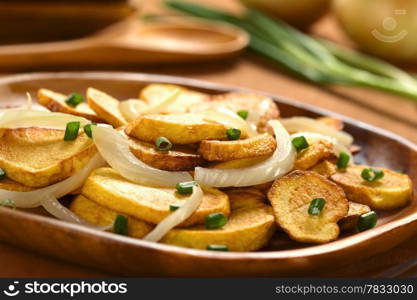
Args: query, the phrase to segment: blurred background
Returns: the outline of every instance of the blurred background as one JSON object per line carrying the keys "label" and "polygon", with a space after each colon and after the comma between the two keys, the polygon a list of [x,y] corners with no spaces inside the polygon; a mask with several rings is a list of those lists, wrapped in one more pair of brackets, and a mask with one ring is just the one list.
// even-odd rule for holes
{"label": "blurred background", "polygon": [[[134,0],[22,0],[0,1],[0,77],[15,73],[41,71],[74,71],[115,70],[174,75],[255,89],[322,107],[392,131],[416,143],[417,113],[417,1],[413,0],[196,0],[192,1]],[[0,243],[3,261],[10,264],[2,264],[2,273],[8,276],[99,276],[103,274],[31,253]],[[392,251],[346,267],[341,270],[333,270],[332,276],[371,275],[415,255],[417,238],[413,238]]]}

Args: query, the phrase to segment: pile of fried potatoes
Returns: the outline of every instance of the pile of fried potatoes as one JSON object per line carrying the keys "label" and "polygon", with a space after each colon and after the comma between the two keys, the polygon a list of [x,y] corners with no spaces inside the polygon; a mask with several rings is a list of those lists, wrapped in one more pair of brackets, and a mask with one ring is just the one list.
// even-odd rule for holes
{"label": "pile of fried potatoes", "polygon": [[[358,225],[362,218],[376,210],[390,210],[404,206],[410,200],[413,188],[410,178],[406,175],[383,168],[373,169],[369,166],[350,164],[341,168],[333,146],[328,140],[316,139],[298,152],[293,170],[272,182],[248,187],[219,189],[202,186],[204,194],[201,205],[190,217],[163,237],[162,243],[198,249],[209,249],[211,244],[213,250],[248,251],[259,250],[267,244],[276,231],[283,231],[293,240],[306,243],[325,243],[337,239],[341,230],[362,230]],[[271,99],[262,95],[247,93],[229,93],[217,95],[210,95],[169,84],[151,84],[143,88],[135,102],[140,112],[137,116],[125,115],[120,108],[122,101],[94,88],[87,88],[86,101],[74,106],[67,105],[67,95],[41,88],[38,92],[38,102],[50,110],[84,117],[94,122],[110,124],[128,139],[131,151],[138,159],[155,168],[168,171],[193,171],[196,166],[223,169],[237,169],[255,165],[269,158],[278,146],[267,121],[280,118],[279,110]],[[178,193],[176,189],[145,186],[127,180],[109,166],[93,170],[80,190],[74,192],[74,199],[70,205],[71,211],[91,223],[104,226],[112,223],[119,214],[128,218],[127,235],[141,239],[185,201],[187,197]],[[83,132],[70,146],[62,144],[62,132],[58,130],[28,128],[24,129],[9,129],[1,131],[0,156],[0,167],[7,171],[7,178],[0,182],[0,188],[21,191],[49,185],[70,176],[83,167],[96,151],[94,144]],[[199,112],[223,107],[250,121],[259,134],[250,137],[243,131],[237,138],[230,139],[225,125],[205,120]],[[342,122],[334,118],[324,117],[317,120],[337,130],[343,130]],[[172,142],[172,148],[165,150],[158,149],[155,141],[162,136]],[[226,222],[215,228],[207,227],[207,219],[221,215]],[[384,174],[376,180],[365,180],[363,176],[364,168]],[[168,103],[160,103],[174,92],[176,96]],[[250,114],[256,112],[258,118],[251,118]]]}

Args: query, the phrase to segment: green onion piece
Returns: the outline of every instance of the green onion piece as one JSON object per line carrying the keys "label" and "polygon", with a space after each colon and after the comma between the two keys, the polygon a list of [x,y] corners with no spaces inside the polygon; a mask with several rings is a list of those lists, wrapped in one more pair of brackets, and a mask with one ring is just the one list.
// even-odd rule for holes
{"label": "green onion piece", "polygon": [[113,228],[113,232],[117,234],[123,235],[127,235],[128,231],[128,218],[122,215],[118,214],[115,219],[114,221]]}
{"label": "green onion piece", "polygon": [[78,133],[80,126],[80,122],[78,121],[74,121],[76,122],[71,122],[67,123],[64,137],[64,141],[72,141],[76,139],[78,135]]}
{"label": "green onion piece", "polygon": [[185,195],[190,194],[193,192],[193,187],[197,185],[196,181],[190,181],[188,182],[177,183],[176,185],[176,188],[179,194]]}
{"label": "green onion piece", "polygon": [[0,169],[0,180],[4,179],[6,177],[6,173],[1,167]]}
{"label": "green onion piece", "polygon": [[206,249],[208,250],[215,251],[229,251],[228,247],[224,245],[208,245]]}
{"label": "green onion piece", "polygon": [[294,146],[297,151],[298,152],[299,152],[304,149],[309,147],[309,145],[305,137],[304,136],[300,136],[295,138],[292,140],[293,147]]}
{"label": "green onion piece", "polygon": [[155,143],[157,150],[164,151],[169,151],[172,147],[173,146],[170,140],[165,137],[158,137],[155,141]]}
{"label": "green onion piece", "polygon": [[83,127],[85,134],[90,138],[92,138],[92,130],[91,126],[96,126],[97,124],[93,122],[90,124],[88,124]]}
{"label": "green onion piece", "polygon": [[357,228],[359,232],[361,232],[372,228],[376,225],[378,217],[376,213],[373,211],[371,211],[367,213],[360,216],[357,223]]}
{"label": "green onion piece", "polygon": [[0,202],[0,206],[4,206],[13,207],[11,208],[16,209],[16,204],[14,200],[8,199],[6,199]]}
{"label": "green onion piece", "polygon": [[248,118],[249,112],[246,110],[241,110],[236,113],[243,119],[246,120]]}
{"label": "green onion piece", "polygon": [[68,105],[75,108],[76,106],[85,101],[84,97],[78,93],[71,93],[66,99],[65,101],[67,105]]}
{"label": "green onion piece", "polygon": [[343,169],[347,168],[350,158],[350,157],[347,153],[343,152],[341,152],[339,156],[337,164],[338,168],[339,169]]}
{"label": "green onion piece", "polygon": [[241,131],[238,129],[234,128],[230,128],[226,130],[226,133],[228,140],[237,140],[239,139],[241,135]]}
{"label": "green onion piece", "polygon": [[170,211],[175,211],[181,207],[180,205],[175,205],[171,204],[169,207]]}
{"label": "green onion piece", "polygon": [[226,216],[222,213],[212,213],[207,216],[205,223],[206,228],[209,229],[215,229],[223,227],[227,222],[228,220]]}
{"label": "green onion piece", "polygon": [[373,168],[364,168],[361,173],[361,177],[365,180],[369,182],[373,182],[377,180],[382,179],[384,176],[384,172],[381,170],[380,170]]}
{"label": "green onion piece", "polygon": [[312,200],[309,207],[308,212],[311,215],[319,215],[323,209],[325,205],[325,199],[323,198],[316,198]]}

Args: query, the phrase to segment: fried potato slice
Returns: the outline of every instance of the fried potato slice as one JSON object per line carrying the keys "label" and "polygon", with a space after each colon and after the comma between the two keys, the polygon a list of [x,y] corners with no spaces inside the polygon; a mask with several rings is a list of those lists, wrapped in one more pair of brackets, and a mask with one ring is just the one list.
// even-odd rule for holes
{"label": "fried potato slice", "polygon": [[175,114],[171,115],[152,115],[140,116],[128,124],[125,131],[128,136],[134,137],[140,140],[153,143],[155,139],[162,136],[167,138],[174,144],[190,144],[212,139],[225,139],[227,129],[224,125],[212,122],[205,121],[202,115],[196,114]]}
{"label": "fried potato slice", "polygon": [[14,191],[23,192],[27,192],[33,190],[34,190],[34,188],[23,185],[19,183],[8,178],[2,178],[4,179],[0,180],[0,189],[3,190]]}
{"label": "fried potato slice", "polygon": [[339,172],[331,176],[331,179],[343,188],[349,200],[370,206],[372,209],[389,210],[404,206],[411,198],[413,188],[411,180],[408,175],[403,174],[384,168],[377,168],[378,170],[382,170],[385,174],[383,178],[373,182],[365,181],[361,176],[362,169],[370,167],[363,165],[351,165],[343,172]]}
{"label": "fried potato slice", "polygon": [[271,155],[276,150],[276,141],[270,134],[262,134],[249,138],[240,140],[230,141],[207,140],[203,140],[200,144],[198,151],[202,156],[205,159],[209,161],[225,161]]}
{"label": "fried potato slice", "polygon": [[[82,195],[78,195],[71,203],[69,209],[83,219],[87,221],[92,224],[100,226],[105,226],[113,223],[116,217],[119,213],[115,211],[102,206],[91,200]],[[148,234],[152,230],[154,226],[150,224],[135,218],[128,217],[128,230],[127,235],[133,237],[138,238],[142,238]]]}
{"label": "fried potato slice", "polygon": [[24,185],[31,187],[43,187],[60,181],[72,175],[84,167],[97,150],[92,140],[81,131],[76,140],[72,141],[64,141],[64,131],[62,130],[39,128],[31,127],[33,128],[3,129],[0,138],[0,168],[6,171],[7,177]]}
{"label": "fried potato slice", "polygon": [[[257,119],[257,127],[259,132],[269,132],[267,124],[269,120],[278,119],[280,115],[279,110],[277,106],[272,99],[263,95],[251,93],[227,93],[210,96],[210,102],[206,102],[205,104],[196,104],[190,108],[190,112],[201,112],[199,111],[214,109],[220,107],[226,108],[234,112],[245,110],[249,112],[248,120]],[[257,118],[252,118],[251,112],[257,115]]]}
{"label": "fried potato slice", "polygon": [[128,137],[131,152],[139,159],[150,166],[163,170],[172,171],[188,171],[193,170],[196,166],[203,165],[205,162],[203,158],[191,147],[184,145],[174,145],[172,149],[168,151],[159,151],[156,149],[154,144],[142,142],[135,138]]}
{"label": "fried potato slice", "polygon": [[253,207],[265,204],[266,198],[265,194],[259,190],[254,188],[233,188],[225,191],[225,193],[228,195],[232,211],[240,208],[249,207]]}
{"label": "fried potato slice", "polygon": [[[287,175],[277,179],[268,193],[268,197],[272,205],[278,225],[293,239],[300,242],[313,243],[323,243],[331,241],[337,238],[339,234],[339,228],[337,224],[339,220],[347,215],[348,211],[348,201],[342,189],[331,181],[316,173],[311,171],[304,171],[296,170]],[[308,211],[311,201],[316,198],[325,198],[325,206],[319,215],[310,215]]]}
{"label": "fried potato slice", "polygon": [[188,112],[189,108],[194,105],[199,105],[203,103],[208,101],[208,95],[198,92],[187,89],[176,85],[166,84],[151,84],[142,89],[139,98],[144,100],[151,106],[155,106],[159,104],[164,99],[173,93],[176,89],[180,89],[180,93],[173,102],[166,106],[161,113],[166,114],[173,114],[184,113]]}
{"label": "fried potato slice", "polygon": [[248,207],[237,209],[231,212],[227,223],[222,228],[213,230],[207,230],[203,225],[181,229],[177,228],[170,231],[167,234],[161,241],[163,243],[179,246],[198,249],[206,249],[208,245],[224,245],[228,247],[229,251],[254,251],[259,249],[266,245],[275,231],[274,217],[272,213],[272,209],[268,206],[262,204],[255,207]]}
{"label": "fried potato slice", "polygon": [[349,208],[347,216],[346,216],[339,221],[339,226],[341,230],[349,230],[354,229],[356,225],[360,216],[371,211],[370,207],[369,206],[354,202],[349,201]]}
{"label": "fried potato slice", "polygon": [[97,115],[115,128],[126,125],[127,123],[126,119],[123,116],[119,109],[119,101],[111,96],[103,92],[96,89],[89,87],[86,93],[88,103],[92,110],[94,110]]}
{"label": "fried potato slice", "polygon": [[327,178],[329,178],[329,177],[337,172],[337,167],[335,163],[333,161],[329,160],[325,160],[315,165],[308,170],[313,171]]}
{"label": "fried potato slice", "polygon": [[319,117],[321,118],[317,118],[317,120],[337,130],[343,130],[344,125],[342,121],[340,119],[332,117]]}
{"label": "fried potato slice", "polygon": [[[114,170],[110,168],[99,168],[92,172],[85,182],[81,193],[88,198],[104,206],[137,218],[153,224],[157,224],[170,214],[170,205],[181,205],[186,201],[187,197],[178,194],[175,188],[159,188],[139,185],[131,182],[123,178]],[[204,192],[202,203],[195,213],[180,226],[187,226],[199,223],[204,223],[207,215],[217,212],[227,215],[230,213],[230,207],[227,195],[216,189],[210,188],[203,188]]]}
{"label": "fried potato slice", "polygon": [[82,103],[78,104],[75,108],[67,105],[65,101],[67,97],[66,95],[42,88],[38,90],[37,97],[38,95],[38,103],[50,110],[50,111],[70,114],[83,117],[97,123],[104,121],[96,115],[97,114],[89,107],[87,103]]}
{"label": "fried potato slice", "polygon": [[333,149],[333,144],[325,140],[317,140],[311,143],[310,143],[309,147],[298,152],[294,165],[294,169],[302,170],[306,170],[312,167],[325,159],[329,159],[335,156]]}

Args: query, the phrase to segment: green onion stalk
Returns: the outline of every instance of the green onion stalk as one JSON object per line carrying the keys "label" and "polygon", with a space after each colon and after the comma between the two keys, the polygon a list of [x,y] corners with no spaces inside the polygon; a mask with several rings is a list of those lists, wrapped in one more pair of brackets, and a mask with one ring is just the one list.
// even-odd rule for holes
{"label": "green onion stalk", "polygon": [[249,33],[250,37],[249,49],[266,57],[277,63],[293,74],[312,82],[323,85],[334,84],[355,86],[371,88],[402,96],[417,102],[417,80],[410,74],[386,62],[341,46],[331,42],[310,36],[279,20],[274,20],[255,10],[249,9],[243,17],[239,17],[194,3],[171,0],[164,2],[167,6],[198,17],[230,23],[241,28]]}

